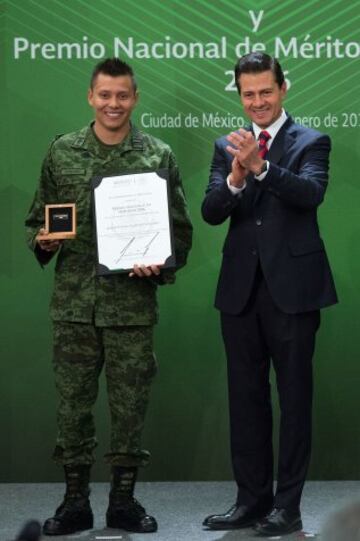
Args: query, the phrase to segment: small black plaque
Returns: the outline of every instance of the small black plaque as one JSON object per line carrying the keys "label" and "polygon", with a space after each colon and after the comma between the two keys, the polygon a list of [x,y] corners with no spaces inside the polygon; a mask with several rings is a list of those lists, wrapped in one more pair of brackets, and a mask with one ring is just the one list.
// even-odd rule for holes
{"label": "small black plaque", "polygon": [[76,207],[74,203],[70,204],[50,204],[45,206],[45,229],[46,233],[37,236],[37,240],[67,239],[72,239],[76,237]]}

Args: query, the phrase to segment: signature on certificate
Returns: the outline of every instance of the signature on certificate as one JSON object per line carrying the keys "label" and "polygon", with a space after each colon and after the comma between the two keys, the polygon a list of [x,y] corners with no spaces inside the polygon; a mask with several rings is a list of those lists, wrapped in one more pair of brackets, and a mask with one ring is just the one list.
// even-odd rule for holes
{"label": "signature on certificate", "polygon": [[147,253],[151,245],[155,240],[160,233],[159,231],[154,233],[148,241],[146,237],[140,238],[134,237],[136,236],[131,237],[124,247],[121,251],[119,257],[115,261],[116,265],[120,262],[122,258],[132,256],[139,256],[144,257]]}

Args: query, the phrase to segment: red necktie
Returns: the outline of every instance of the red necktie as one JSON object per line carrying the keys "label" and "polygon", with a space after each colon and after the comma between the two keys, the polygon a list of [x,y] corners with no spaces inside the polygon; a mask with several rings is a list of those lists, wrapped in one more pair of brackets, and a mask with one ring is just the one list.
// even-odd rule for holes
{"label": "red necktie", "polygon": [[258,146],[259,156],[263,159],[264,159],[268,151],[267,142],[271,137],[271,136],[266,130],[262,130],[264,131],[261,131],[258,137]]}

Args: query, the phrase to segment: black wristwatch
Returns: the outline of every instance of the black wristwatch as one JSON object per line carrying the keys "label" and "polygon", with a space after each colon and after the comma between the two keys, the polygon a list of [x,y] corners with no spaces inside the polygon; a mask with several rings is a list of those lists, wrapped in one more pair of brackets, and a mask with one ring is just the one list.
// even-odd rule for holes
{"label": "black wristwatch", "polygon": [[267,172],[268,168],[268,162],[269,161],[265,160],[261,168],[260,172],[256,175],[257,177],[266,172]]}

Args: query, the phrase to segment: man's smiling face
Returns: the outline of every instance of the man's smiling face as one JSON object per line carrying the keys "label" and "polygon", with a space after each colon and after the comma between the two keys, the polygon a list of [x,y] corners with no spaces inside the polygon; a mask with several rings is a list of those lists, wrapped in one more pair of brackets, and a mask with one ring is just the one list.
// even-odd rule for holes
{"label": "man's smiling face", "polygon": [[276,81],[272,70],[256,73],[242,73],[239,78],[240,92],[241,101],[243,105],[245,114],[255,123],[260,127],[264,129],[271,125],[274,121],[278,119],[281,114],[282,108],[282,102],[286,94],[286,86],[285,82],[280,88]]}
{"label": "man's smiling face", "polygon": [[131,114],[137,103],[138,95],[134,88],[132,78],[128,75],[114,77],[103,73],[99,73],[88,93],[88,99],[89,103],[95,112],[95,130],[100,139],[110,133],[113,135],[116,133],[125,136],[128,132],[130,128],[130,120]]}

